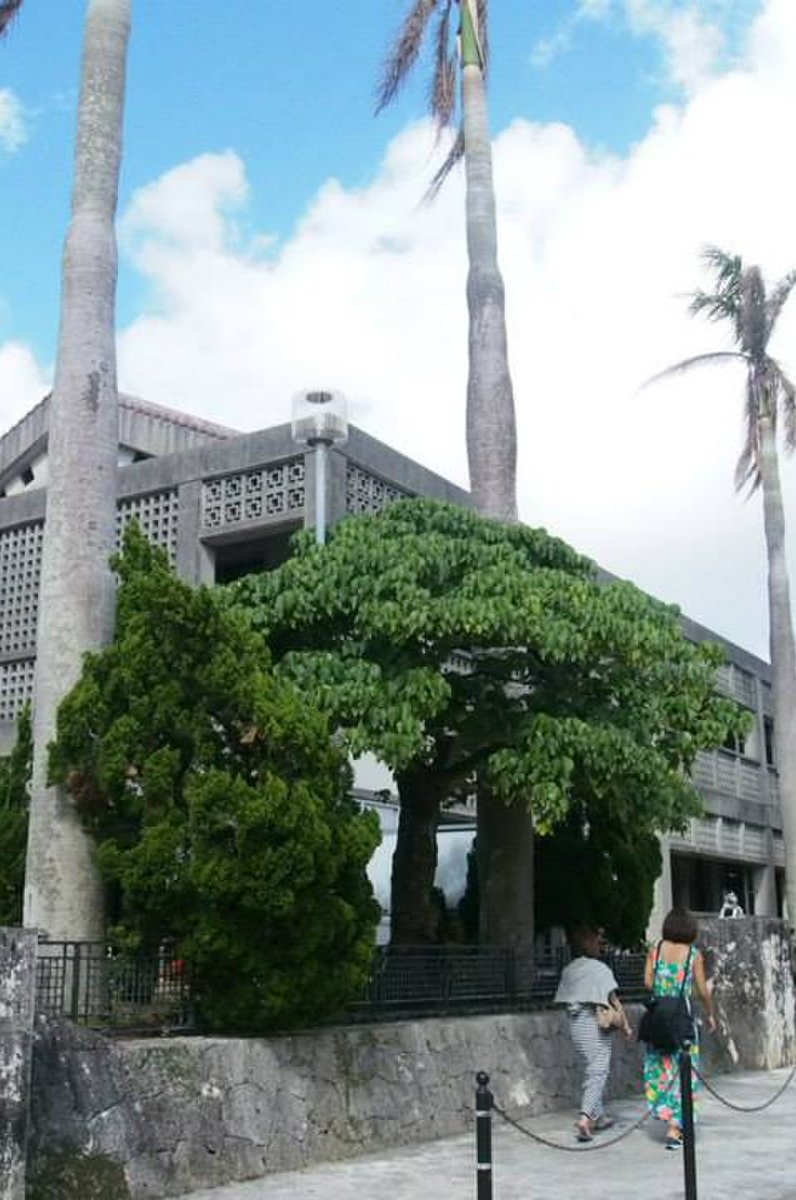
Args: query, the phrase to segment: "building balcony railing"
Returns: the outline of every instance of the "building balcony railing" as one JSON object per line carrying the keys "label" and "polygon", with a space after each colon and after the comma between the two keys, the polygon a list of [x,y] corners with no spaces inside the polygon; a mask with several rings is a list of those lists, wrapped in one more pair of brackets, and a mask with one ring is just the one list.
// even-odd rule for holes
{"label": "building balcony railing", "polygon": [[768,768],[764,768],[755,760],[720,749],[714,753],[698,752],[691,776],[697,787],[703,787],[744,800],[762,803],[777,799],[776,784],[776,773]]}

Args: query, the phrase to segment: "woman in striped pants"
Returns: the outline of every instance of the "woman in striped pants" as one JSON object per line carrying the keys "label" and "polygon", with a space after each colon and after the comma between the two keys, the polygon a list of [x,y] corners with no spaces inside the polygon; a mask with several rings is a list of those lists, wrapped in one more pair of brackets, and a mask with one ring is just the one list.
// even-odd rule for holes
{"label": "woman in striped pants", "polygon": [[579,1141],[591,1141],[595,1133],[610,1127],[614,1123],[606,1113],[603,1099],[610,1068],[612,1047],[611,1031],[600,1027],[597,1014],[601,1009],[614,1010],[616,1024],[630,1037],[631,1029],[617,995],[617,982],[610,968],[599,959],[601,944],[599,930],[587,927],[578,927],[569,934],[574,956],[570,963],[564,968],[554,1002],[566,1006],[572,1040],[584,1064],[584,1071],[579,1118],[576,1124],[576,1136]]}

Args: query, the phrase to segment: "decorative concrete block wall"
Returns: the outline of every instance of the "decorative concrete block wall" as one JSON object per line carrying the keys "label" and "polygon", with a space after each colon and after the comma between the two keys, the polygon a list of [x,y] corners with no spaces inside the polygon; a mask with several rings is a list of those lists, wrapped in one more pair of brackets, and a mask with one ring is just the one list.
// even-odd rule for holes
{"label": "decorative concrete block wall", "polygon": [[16,929],[0,928],[0,1200],[25,1200],[25,1169],[34,1004],[36,937],[35,932]]}

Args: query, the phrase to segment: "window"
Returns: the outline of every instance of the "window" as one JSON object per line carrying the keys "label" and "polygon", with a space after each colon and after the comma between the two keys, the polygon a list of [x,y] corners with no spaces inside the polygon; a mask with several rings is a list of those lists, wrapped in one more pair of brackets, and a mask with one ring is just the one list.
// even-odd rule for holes
{"label": "window", "polygon": [[298,525],[255,538],[219,544],[214,547],[215,567],[215,582],[221,584],[229,583],[246,575],[275,569],[288,559],[291,552],[290,541]]}

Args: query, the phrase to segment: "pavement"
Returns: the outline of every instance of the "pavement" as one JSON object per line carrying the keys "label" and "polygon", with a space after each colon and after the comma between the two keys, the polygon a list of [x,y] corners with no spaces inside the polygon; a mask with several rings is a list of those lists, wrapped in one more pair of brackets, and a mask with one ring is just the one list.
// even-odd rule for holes
{"label": "pavement", "polygon": [[[548,1148],[519,1133],[495,1115],[493,1119],[493,1200],[671,1200],[685,1195],[682,1152],[663,1148],[664,1125],[650,1122],[630,1131],[645,1109],[642,1100],[616,1102],[610,1107],[617,1124],[585,1147],[575,1145],[573,1131],[574,1112],[552,1113],[520,1122],[536,1134],[564,1146],[564,1150]],[[767,1101],[791,1078],[791,1083],[773,1104],[760,1113],[742,1113],[729,1110],[708,1094],[701,1097],[696,1148],[698,1200],[796,1200],[796,1080],[789,1069],[714,1077],[711,1084],[734,1105],[753,1106]],[[355,1159],[266,1176],[261,1179],[192,1193],[190,1200],[422,1200],[473,1200],[476,1196],[475,1133],[377,1153]],[[627,1133],[612,1145],[610,1140]]]}

